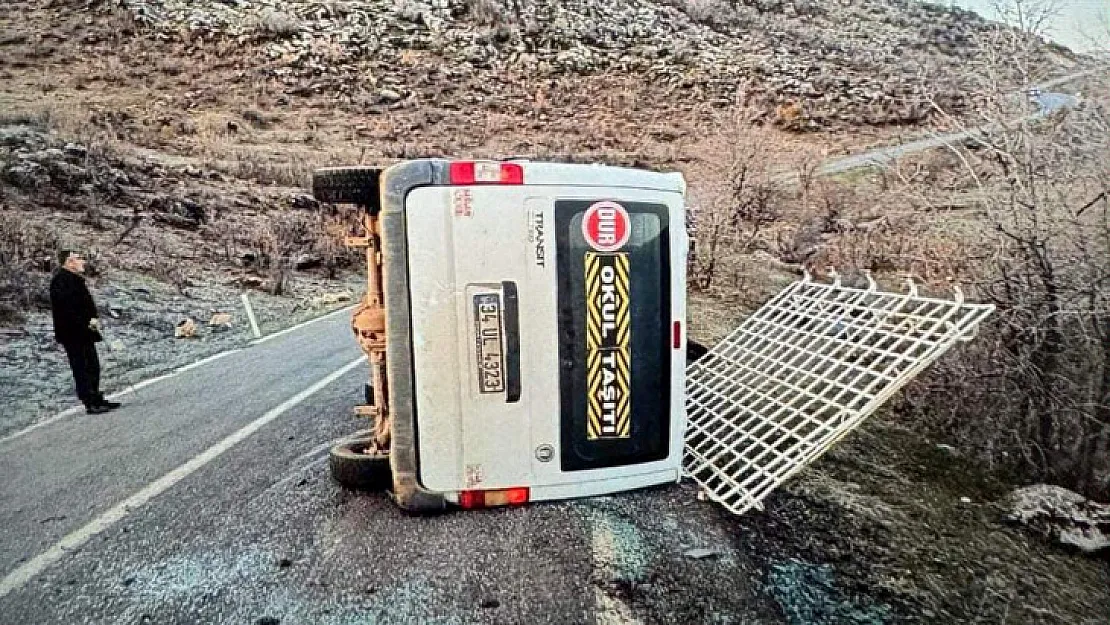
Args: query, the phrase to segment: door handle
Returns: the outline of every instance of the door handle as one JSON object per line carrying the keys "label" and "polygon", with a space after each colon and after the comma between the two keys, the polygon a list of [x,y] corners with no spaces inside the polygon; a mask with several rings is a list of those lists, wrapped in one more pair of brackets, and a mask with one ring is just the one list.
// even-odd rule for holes
{"label": "door handle", "polygon": [[519,317],[519,293],[516,283],[511,281],[503,281],[502,286],[504,301],[504,313],[506,345],[506,403],[514,403],[519,401],[522,390],[522,385],[520,369],[520,340]]}

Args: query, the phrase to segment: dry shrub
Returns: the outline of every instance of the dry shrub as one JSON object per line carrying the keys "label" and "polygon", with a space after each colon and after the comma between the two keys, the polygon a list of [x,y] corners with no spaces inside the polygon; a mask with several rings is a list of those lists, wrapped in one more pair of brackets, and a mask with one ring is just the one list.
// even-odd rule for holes
{"label": "dry shrub", "polygon": [[343,0],[326,0],[323,4],[329,16],[334,19],[343,17],[351,12],[347,2]]}
{"label": "dry shrub", "polygon": [[331,278],[336,275],[339,268],[350,263],[353,256],[343,247],[343,236],[351,232],[348,216],[343,214],[332,215],[325,212],[308,212],[290,209],[283,209],[269,212],[265,220],[255,227],[246,242],[253,245],[252,253],[256,268],[266,275],[271,294],[283,295],[288,293],[288,281],[296,258],[303,254],[317,255]]}
{"label": "dry shrub", "polygon": [[726,3],[719,0],[684,0],[682,7],[685,13],[695,22],[707,24],[714,24],[724,22],[723,16],[731,11],[731,7]]}
{"label": "dry shrub", "polygon": [[[261,130],[273,126],[279,118],[251,109],[245,109],[238,117],[221,114],[202,114],[190,121],[196,129],[196,147],[193,154],[201,160],[205,168],[245,180],[253,180],[262,184],[295,187],[308,187],[311,179],[311,172],[322,164],[295,152],[282,153],[251,145],[262,140],[257,137]],[[348,151],[339,150],[335,153],[334,158],[351,158]]]}
{"label": "dry shrub", "polygon": [[87,75],[88,79],[101,81],[107,84],[118,85],[126,85],[128,77],[139,79],[145,78],[150,72],[150,68],[142,64],[125,63],[122,59],[115,55],[99,55],[91,59],[91,67]]}
{"label": "dry shrub", "polygon": [[789,102],[776,107],[773,118],[775,125],[785,130],[797,132],[812,129],[813,124],[807,115],[802,104],[797,102]]}
{"label": "dry shrub", "polygon": [[[1110,498],[1110,187],[1110,118],[1101,102],[1050,120],[1012,125],[971,145],[948,146],[958,166],[922,174],[917,164],[895,171],[915,212],[891,222],[901,228],[878,233],[867,253],[874,255],[908,234],[910,239],[903,252],[902,266],[931,269],[936,277],[946,272],[964,284],[972,297],[995,304],[997,313],[985,324],[978,339],[941,363],[908,393],[912,424],[953,442],[995,468],[1007,469],[1024,479],[1056,483],[1098,498]],[[984,109],[984,116],[1002,121],[1005,113]]]}
{"label": "dry shrub", "polygon": [[970,233],[978,228],[973,214],[964,212],[939,214],[929,212],[913,202],[911,197],[897,190],[870,189],[869,183],[844,181],[816,180],[810,193],[810,236],[780,242],[780,254],[785,259],[797,254],[795,260],[820,268],[828,267],[870,271],[878,276],[887,275],[894,277],[909,275],[928,283],[945,284],[949,278],[965,275],[973,261],[963,251]]}
{"label": "dry shrub", "polygon": [[270,127],[277,120],[256,109],[247,109],[241,112],[242,118],[254,127],[258,129],[265,129]]}
{"label": "dry shrub", "polygon": [[358,217],[358,209],[338,209],[333,213],[321,213],[311,246],[311,251],[320,256],[328,278],[333,279],[337,278],[339,269],[350,266],[363,256],[357,251],[349,249],[345,246],[345,237],[359,233],[356,225]]}
{"label": "dry shrub", "polygon": [[248,152],[239,152],[231,160],[204,160],[205,167],[240,179],[253,180],[262,184],[303,188],[309,186],[312,171],[320,166],[315,163],[307,162],[271,161],[260,154]]}
{"label": "dry shrub", "polygon": [[175,57],[163,57],[158,60],[156,66],[160,72],[169,76],[178,76],[185,72],[186,66],[184,62],[180,59]]}
{"label": "dry shrub", "polygon": [[87,115],[81,115],[77,109],[52,102],[39,102],[21,107],[13,107],[0,114],[0,125],[26,125],[44,129],[56,129],[67,133],[88,122]]}
{"label": "dry shrub", "polygon": [[481,25],[490,26],[497,26],[505,24],[510,21],[509,11],[496,0],[469,0],[467,4],[467,10],[468,14],[472,20]]}
{"label": "dry shrub", "polygon": [[0,321],[11,323],[20,321],[20,312],[35,308],[44,308],[49,306],[47,287],[53,257],[60,245],[58,237],[52,230],[17,213],[10,212],[4,216],[4,226],[0,230],[0,306],[4,311],[0,316]]}
{"label": "dry shrub", "polygon": [[45,130],[52,130],[69,141],[75,141],[85,146],[91,155],[106,156],[117,153],[118,138],[128,132],[128,124],[132,122],[126,113],[99,111],[93,108],[66,102],[48,101],[42,101],[15,107],[0,113],[0,125],[26,125]]}
{"label": "dry shrub", "polygon": [[190,285],[189,277],[184,265],[180,259],[165,255],[155,255],[149,269],[150,275],[156,279],[173,286],[181,295],[186,295],[185,288]]}
{"label": "dry shrub", "polygon": [[[789,263],[805,261],[788,254],[783,258],[782,242],[806,220],[805,206],[809,199],[804,187],[800,191],[793,176],[772,169],[777,140],[774,131],[757,125],[758,112],[738,108],[717,122],[718,132],[701,150],[714,156],[699,164],[698,170],[691,172],[689,217],[692,245],[689,273],[692,286],[705,291],[713,287],[744,291],[743,259],[758,251]],[[807,154],[794,154],[798,166],[806,171]],[[724,283],[719,283],[722,276],[730,278]]]}
{"label": "dry shrub", "polygon": [[286,210],[269,214],[269,219],[256,233],[259,249],[257,260],[259,268],[266,271],[269,282],[269,292],[274,295],[283,295],[286,291],[286,283],[290,270],[293,254],[309,243],[309,228],[306,222],[300,219],[298,214]]}
{"label": "dry shrub", "polygon": [[756,27],[760,19],[759,12],[756,8],[740,3],[728,0],[671,0],[671,4],[683,11],[693,22],[699,23],[716,30],[743,29],[748,29]]}
{"label": "dry shrub", "polygon": [[36,110],[11,110],[0,112],[0,126],[8,126],[21,125],[30,126],[38,128],[46,128],[49,123],[49,109],[44,107]]}

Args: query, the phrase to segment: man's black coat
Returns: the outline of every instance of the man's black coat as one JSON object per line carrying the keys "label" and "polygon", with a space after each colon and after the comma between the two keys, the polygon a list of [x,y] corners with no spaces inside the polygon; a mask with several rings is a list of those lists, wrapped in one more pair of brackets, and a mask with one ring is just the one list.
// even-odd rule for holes
{"label": "man's black coat", "polygon": [[89,327],[90,320],[99,316],[94,303],[83,277],[66,269],[58,269],[51,282],[50,293],[56,341],[65,344],[77,344],[101,341],[101,335]]}

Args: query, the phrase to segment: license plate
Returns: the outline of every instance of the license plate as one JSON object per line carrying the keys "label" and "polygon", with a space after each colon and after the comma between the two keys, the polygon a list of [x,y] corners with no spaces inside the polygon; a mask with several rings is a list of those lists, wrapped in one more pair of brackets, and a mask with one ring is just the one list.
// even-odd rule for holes
{"label": "license plate", "polygon": [[477,294],[473,297],[476,332],[476,350],[479,393],[485,394],[505,392],[502,302],[500,293]]}

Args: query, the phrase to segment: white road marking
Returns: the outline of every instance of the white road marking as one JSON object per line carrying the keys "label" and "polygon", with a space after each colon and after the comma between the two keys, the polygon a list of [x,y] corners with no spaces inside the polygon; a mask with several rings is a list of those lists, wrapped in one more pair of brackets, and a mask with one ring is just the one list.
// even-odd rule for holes
{"label": "white road marking", "polygon": [[133,394],[138,390],[163,380],[171,378],[177,375],[178,371],[175,371],[142,381],[124,388],[122,390],[107,396],[108,399],[117,399],[122,397],[127,394]]}
{"label": "white road marking", "polygon": [[292,465],[298,465],[305,460],[310,459],[314,459],[314,457],[326,451],[330,450],[330,448],[342,441],[348,437],[341,437],[322,444],[299,456],[290,463]]}
{"label": "white road marking", "polygon": [[0,444],[18,438],[35,430],[55,422],[66,417],[76,414],[85,408],[82,406],[74,406],[59,413],[48,419],[15,432],[4,437],[0,438]]}
{"label": "white road marking", "polygon": [[215,354],[197,361],[180,367],[175,370],[175,373],[182,373],[220,359],[243,350],[240,348],[235,348]]}
{"label": "white road marking", "polygon": [[328,319],[341,313],[348,312],[355,308],[358,304],[355,304],[339,309],[283,330],[250,341],[250,345],[257,345],[315,323]]}
{"label": "white road marking", "polygon": [[[242,348],[233,348],[177,368],[168,373],[136,383],[117,392],[106,396],[108,400],[114,400],[157,382],[173,377],[178,374],[212,362],[229,355],[242,351]],[[79,413],[83,410],[83,406],[73,406],[40,422],[36,423],[10,434],[0,437],[0,444],[19,438],[36,430],[54,423],[62,419]],[[262,338],[250,341],[249,345],[255,345],[286,334],[314,323],[353,309],[357,305],[353,305],[326,314]]]}
{"label": "white road marking", "polygon": [[22,587],[37,575],[64,558],[68,553],[81,547],[93,537],[103,532],[135,510],[143,506],[159,495],[183,480],[262,428],[339,378],[365,362],[365,357],[359,357],[266,413],[260,417],[108,510],[84,526],[66,536],[46,551],[18,567],[0,581],[0,598]]}

